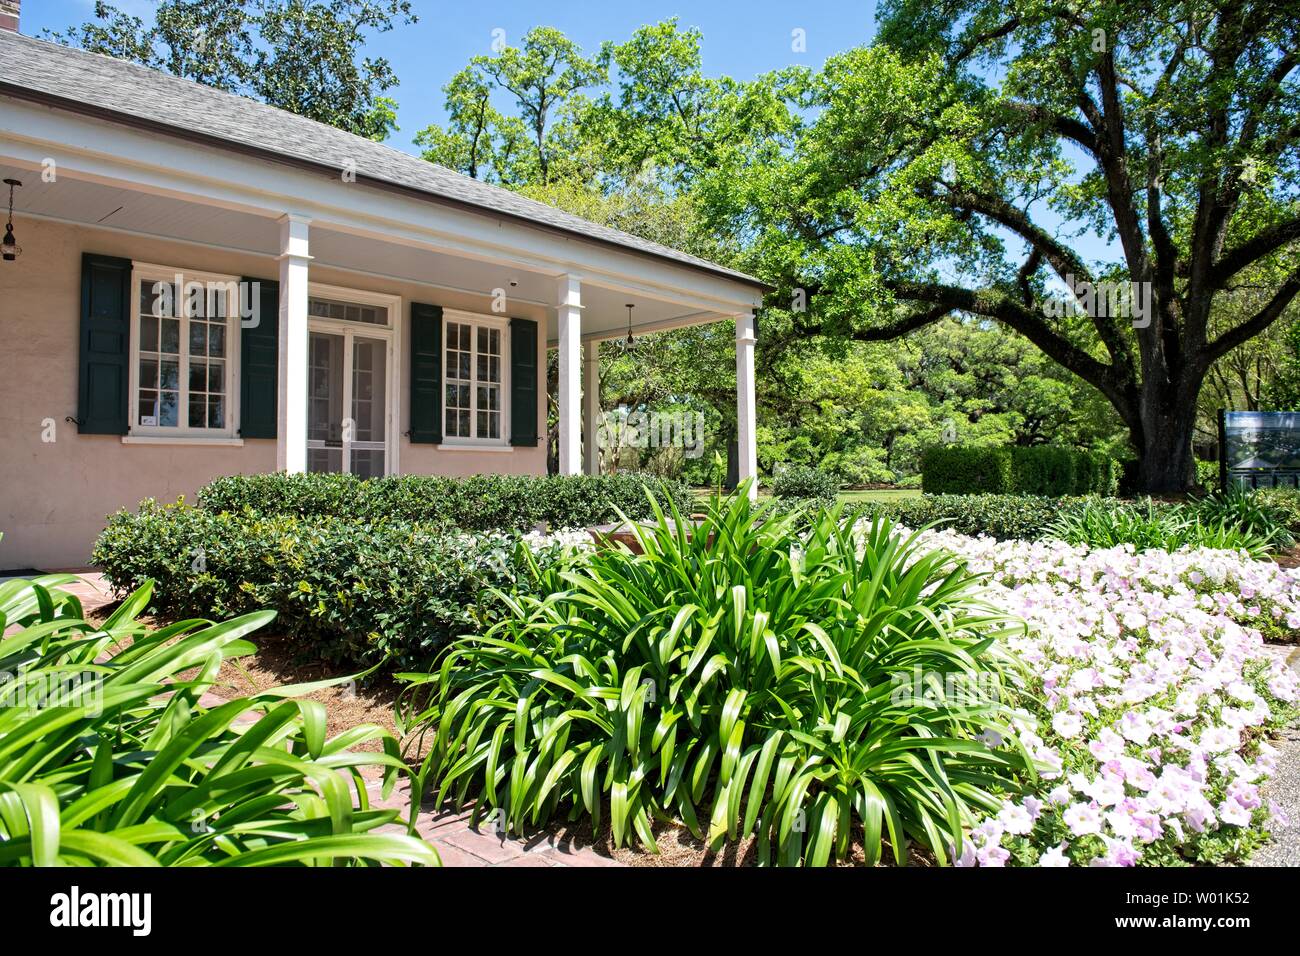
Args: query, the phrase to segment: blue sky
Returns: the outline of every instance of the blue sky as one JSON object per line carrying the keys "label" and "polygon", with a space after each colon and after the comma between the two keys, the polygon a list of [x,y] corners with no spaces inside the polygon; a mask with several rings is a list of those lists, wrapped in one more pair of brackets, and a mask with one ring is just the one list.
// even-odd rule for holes
{"label": "blue sky", "polygon": [[[410,140],[420,129],[443,118],[443,84],[475,55],[490,54],[494,28],[504,30],[506,42],[515,45],[533,25],[555,26],[594,54],[603,40],[626,40],[638,26],[678,16],[682,25],[698,27],[703,33],[704,68],[710,75],[725,74],[744,79],[794,63],[817,67],[831,54],[868,42],[874,33],[876,3],[777,0],[666,2],[655,0],[543,0],[455,3],[413,0],[419,23],[374,36],[366,48],[368,54],[388,57],[401,84],[389,93],[399,102],[399,131],[388,141],[392,146],[418,153]],[[21,32],[38,37],[44,28],[61,29],[93,18],[93,0],[23,0]],[[150,21],[152,0],[117,0],[114,6]],[[791,52],[793,30],[802,29],[806,38],[806,53]]]}

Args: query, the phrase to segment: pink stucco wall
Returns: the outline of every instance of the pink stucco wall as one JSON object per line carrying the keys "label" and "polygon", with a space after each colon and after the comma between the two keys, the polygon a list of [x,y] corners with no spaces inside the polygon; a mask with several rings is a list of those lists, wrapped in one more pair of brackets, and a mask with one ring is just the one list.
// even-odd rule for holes
{"label": "pink stucco wall", "polygon": [[[170,501],[182,495],[192,498],[199,486],[220,475],[274,470],[275,441],[247,439],[242,446],[148,445],[123,443],[118,436],[78,435],[76,426],[64,420],[77,412],[81,254],[91,252],[200,271],[274,277],[278,266],[274,259],[43,221],[21,221],[23,254],[19,261],[0,263],[0,502],[0,569],[81,567],[88,564],[91,547],[109,513],[149,497]],[[542,446],[504,451],[450,450],[412,444],[403,436],[398,456],[402,473],[465,475],[480,473],[544,474],[546,452]],[[488,314],[490,300],[407,283],[312,267],[312,281],[403,296],[403,323],[409,323],[409,302],[419,301]],[[409,391],[404,382],[410,358],[400,353],[395,362],[403,380],[401,433],[409,429]],[[539,322],[539,355],[545,356],[545,314],[537,307],[513,313]],[[54,442],[42,441],[46,418],[57,423]],[[539,434],[544,434],[545,402],[539,402]]]}

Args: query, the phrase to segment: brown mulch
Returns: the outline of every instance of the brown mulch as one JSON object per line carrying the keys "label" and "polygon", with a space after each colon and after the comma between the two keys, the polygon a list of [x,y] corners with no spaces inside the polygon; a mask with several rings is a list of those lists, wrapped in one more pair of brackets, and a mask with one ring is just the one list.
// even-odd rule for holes
{"label": "brown mulch", "polygon": [[1285,551],[1273,554],[1271,559],[1284,568],[1291,569],[1300,567],[1300,545],[1297,545]]}

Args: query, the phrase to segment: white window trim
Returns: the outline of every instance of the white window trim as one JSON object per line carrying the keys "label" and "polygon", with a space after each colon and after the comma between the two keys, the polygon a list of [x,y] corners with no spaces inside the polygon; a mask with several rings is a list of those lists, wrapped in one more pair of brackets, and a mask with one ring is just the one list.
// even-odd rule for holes
{"label": "white window trim", "polygon": [[[510,320],[508,316],[483,314],[444,308],[442,320],[442,351],[439,357],[443,392],[440,403],[444,441],[434,447],[440,450],[514,451],[514,447],[510,443],[510,398],[511,390],[510,371],[511,361]],[[501,331],[501,438],[485,438],[452,436],[446,435],[446,361],[448,337],[447,326],[449,322],[496,328]],[[476,431],[477,389],[471,384],[471,428]],[[476,374],[476,363],[471,362],[471,372]]]}
{"label": "white window trim", "polygon": [[[150,280],[173,283],[178,273],[187,281],[241,284],[240,277],[143,262],[133,261],[131,271],[128,389],[128,433],[121,439],[124,444],[228,445],[243,442],[238,438],[240,421],[240,380],[239,357],[241,353],[239,303],[235,303],[234,315],[226,316],[226,354],[224,359],[226,371],[226,427],[222,429],[198,429],[185,426],[139,426],[140,282]],[[183,325],[179,353],[178,421],[188,420],[188,329]]]}
{"label": "white window trim", "polygon": [[[385,431],[385,475],[400,475],[400,428],[403,388],[403,365],[401,361],[403,300],[399,295],[373,292],[309,281],[308,298],[314,297],[364,305],[381,306],[387,309],[389,320],[387,325],[383,325],[334,319],[308,315],[309,330],[319,330],[348,336],[359,335],[365,338],[383,339],[387,342],[386,357],[389,385]],[[346,387],[350,395],[350,382]]]}

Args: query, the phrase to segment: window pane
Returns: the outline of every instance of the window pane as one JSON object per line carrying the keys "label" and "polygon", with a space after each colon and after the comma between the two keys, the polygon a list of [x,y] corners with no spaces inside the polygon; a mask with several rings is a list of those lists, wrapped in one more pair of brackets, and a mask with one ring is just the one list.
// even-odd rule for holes
{"label": "window pane", "polygon": [[463,408],[468,409],[470,406],[470,387],[467,383],[459,386],[458,405]]}
{"label": "window pane", "polygon": [[459,428],[458,435],[465,437],[470,436],[470,412],[467,410],[459,412]]}
{"label": "window pane", "polygon": [[141,282],[140,311],[142,315],[154,316],[175,315],[174,287],[168,283],[156,282],[152,280],[145,280]]}
{"label": "window pane", "polygon": [[198,321],[193,321],[190,323],[189,346],[191,355],[201,356],[206,354],[206,333],[207,327],[206,323]]}
{"label": "window pane", "polygon": [[158,385],[158,363],[156,359],[141,359],[140,366],[139,385],[141,389],[155,389]]}
{"label": "window pane", "polygon": [[470,379],[470,354],[467,352],[461,352],[459,355],[459,361],[458,378],[466,380]]}
{"label": "window pane", "polygon": [[200,361],[192,361],[190,365],[189,388],[191,392],[201,392],[206,391],[207,377],[207,369],[205,364]]}
{"label": "window pane", "polygon": [[445,431],[448,436],[458,437],[456,425],[457,419],[457,414],[454,409],[448,408],[445,412]]}
{"label": "window pane", "polygon": [[175,427],[178,423],[178,412],[179,396],[177,392],[162,392],[160,398],[159,415],[157,425],[167,427]]}
{"label": "window pane", "polygon": [[478,437],[488,437],[488,431],[487,418],[488,412],[481,410],[477,414],[477,421]]}
{"label": "window pane", "polygon": [[219,396],[210,396],[208,406],[208,427],[219,429],[224,428],[224,399]]}
{"label": "window pane", "polygon": [[165,360],[160,363],[161,385],[162,389],[177,390],[179,387],[179,366],[177,361],[173,360]]}
{"label": "window pane", "polygon": [[140,350],[153,352],[158,350],[158,319],[150,315],[142,314],[140,322]]}
{"label": "window pane", "polygon": [[161,351],[174,354],[179,352],[179,343],[180,333],[179,320],[172,318],[165,318],[161,320]]}
{"label": "window pane", "polygon": [[225,372],[225,366],[224,362],[216,361],[210,361],[208,365],[207,388],[210,393],[224,393],[225,389],[225,384],[224,380]]}
{"label": "window pane", "polygon": [[192,428],[200,428],[205,427],[206,419],[206,404],[204,396],[190,396],[188,406],[188,426]]}
{"label": "window pane", "polygon": [[157,412],[156,405],[157,392],[142,390],[139,397],[138,424],[144,426],[155,425]]}
{"label": "window pane", "polygon": [[493,412],[489,414],[489,433],[487,437],[494,439],[500,438],[500,412]]}
{"label": "window pane", "polygon": [[208,354],[215,357],[225,357],[225,326],[220,324],[214,324],[209,327],[208,338]]}

